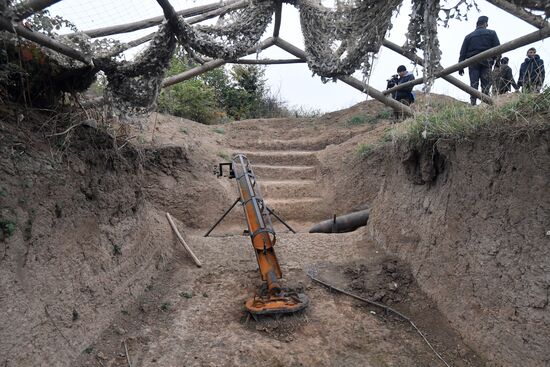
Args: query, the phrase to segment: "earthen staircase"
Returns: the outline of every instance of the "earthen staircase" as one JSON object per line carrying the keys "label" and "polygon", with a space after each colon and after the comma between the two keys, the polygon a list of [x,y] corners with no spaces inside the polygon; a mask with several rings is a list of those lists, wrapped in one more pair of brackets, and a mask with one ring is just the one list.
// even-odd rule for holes
{"label": "earthen staircase", "polygon": [[[260,186],[261,192],[268,206],[292,225],[305,226],[326,218],[318,209],[323,203],[321,186],[319,161],[317,157],[318,151],[324,148],[327,144],[311,136],[311,132],[298,125],[298,122],[283,121],[290,126],[283,127],[279,124],[276,130],[271,130],[270,125],[259,126],[259,130],[246,130],[246,133],[241,133],[242,138],[233,140],[232,153],[243,153],[248,157]],[[273,121],[269,124],[273,127]]]}

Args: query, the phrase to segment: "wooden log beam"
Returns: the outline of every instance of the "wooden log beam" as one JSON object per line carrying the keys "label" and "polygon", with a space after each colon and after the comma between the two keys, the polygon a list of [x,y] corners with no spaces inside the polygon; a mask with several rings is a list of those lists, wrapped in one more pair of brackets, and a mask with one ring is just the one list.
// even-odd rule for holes
{"label": "wooden log beam", "polygon": [[[550,37],[550,27],[546,27],[498,46],[485,51],[470,58],[442,70],[436,72],[434,76],[437,78],[445,76],[479,62],[518,48]],[[422,79],[417,79],[410,82],[407,82],[383,91],[385,95],[389,94],[400,89],[424,83]]]}
{"label": "wooden log beam", "polygon": [[[162,23],[164,19],[164,16],[159,16],[140,21],[113,26],[84,31],[89,37],[94,38],[116,34],[125,33],[158,25]],[[178,16],[189,17],[200,15],[207,12],[213,11],[223,6],[224,6],[233,4],[241,0],[228,0],[222,5],[218,2],[209,4],[186,9],[177,12]]]}
{"label": "wooden log beam", "polygon": [[[410,107],[403,104],[392,98],[388,98],[381,92],[357,79],[350,76],[343,76],[338,78],[338,79],[360,91],[369,95],[386,105],[408,116],[413,116],[413,113]],[[275,45],[295,56],[303,60],[306,60],[306,53],[302,50],[287,42],[280,38],[275,38]]]}
{"label": "wooden log beam", "polygon": [[[224,7],[189,19],[187,23],[190,24],[195,24],[214,17],[219,16],[227,12],[239,9],[244,7],[248,5],[247,0],[242,0],[232,4],[228,5]],[[120,53],[149,41],[153,38],[156,32],[151,33],[142,37],[126,43],[109,55],[111,57],[115,56]]]}
{"label": "wooden log beam", "polygon": [[276,0],[275,17],[274,28],[273,37],[276,38],[279,36],[280,26],[281,26],[282,8],[282,0]]}
{"label": "wooden log beam", "polygon": [[10,32],[48,48],[71,58],[82,62],[87,65],[93,66],[92,59],[86,56],[80,52],[63,44],[58,41],[48,37],[41,33],[32,31],[19,24],[13,23],[8,19],[0,16],[0,29]]}
{"label": "wooden log beam", "polygon": [[[490,105],[494,104],[493,99],[478,90],[473,88],[465,83],[454,77],[449,75],[444,75],[442,78],[460,89]],[[408,58],[412,61],[419,65],[424,66],[424,59],[412,52],[408,51],[394,43],[388,40],[384,39],[382,45],[403,56]],[[441,66],[439,70],[444,70]]]}
{"label": "wooden log beam", "polygon": [[300,63],[304,63],[307,61],[300,59],[261,59],[257,60],[253,59],[240,59],[236,60],[228,61],[228,63],[237,64],[241,64],[262,65],[266,65],[287,64]]}
{"label": "wooden log beam", "polygon": [[543,17],[535,15],[516,5],[507,1],[503,0],[486,0],[491,4],[509,13],[535,27],[541,29],[550,25]]}
{"label": "wooden log beam", "polygon": [[[164,79],[161,85],[162,88],[184,81],[199,75],[210,70],[214,69],[227,63],[227,61],[222,59],[217,59],[206,62],[202,65],[196,67],[179,74]],[[258,49],[266,49],[274,44],[274,38],[268,38],[259,44],[258,48],[256,48],[251,49],[247,51],[248,55],[256,53]]]}
{"label": "wooden log beam", "polygon": [[45,9],[50,6],[62,0],[28,0],[20,3],[15,6],[14,12],[17,16],[17,20],[20,21],[30,16],[35,13]]}
{"label": "wooden log beam", "polygon": [[163,88],[179,83],[192,78],[206,72],[221,66],[227,62],[222,59],[216,59],[207,62],[203,64],[192,69],[186,71],[182,73],[166,78],[162,81],[161,86]]}
{"label": "wooden log beam", "polygon": [[192,25],[215,17],[220,16],[228,12],[240,9],[248,6],[248,1],[244,0],[240,0],[240,1],[230,4],[218,9],[194,17],[189,19],[187,23]]}

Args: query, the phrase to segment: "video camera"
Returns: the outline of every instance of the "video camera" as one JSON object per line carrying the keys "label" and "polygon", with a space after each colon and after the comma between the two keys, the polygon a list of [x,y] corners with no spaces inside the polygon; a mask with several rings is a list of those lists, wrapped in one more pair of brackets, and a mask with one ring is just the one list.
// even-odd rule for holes
{"label": "video camera", "polygon": [[397,85],[398,83],[399,78],[398,74],[395,74],[391,76],[391,79],[387,79],[387,85],[386,89],[389,89]]}

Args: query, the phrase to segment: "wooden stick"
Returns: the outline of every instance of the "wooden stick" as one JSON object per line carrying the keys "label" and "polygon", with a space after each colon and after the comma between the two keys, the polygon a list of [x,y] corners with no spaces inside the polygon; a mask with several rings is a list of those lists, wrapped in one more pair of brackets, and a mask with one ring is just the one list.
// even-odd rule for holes
{"label": "wooden stick", "polygon": [[123,342],[124,344],[125,352],[127,360],[128,366],[131,367],[132,367],[129,354],[127,346],[125,339]]}
{"label": "wooden stick", "polygon": [[195,255],[185,241],[179,232],[169,213],[167,211],[166,216],[172,228],[180,242],[190,255],[198,267],[202,267],[202,263],[200,261]]}
{"label": "wooden stick", "polygon": [[[379,91],[365,83],[364,83],[357,79],[350,76],[344,76],[337,78],[345,83],[357,89],[362,92],[366,93],[386,105],[389,106],[395,110],[402,112],[408,116],[413,116],[412,110],[407,106],[391,98],[386,97]],[[276,38],[275,43],[278,46],[282,49],[299,58],[305,60],[306,58],[306,53],[302,50],[280,38]]]}
{"label": "wooden stick", "polygon": [[381,308],[387,311],[391,312],[395,314],[404,320],[410,323],[411,325],[423,339],[425,342],[439,359],[446,365],[444,366],[450,367],[449,365],[443,358],[435,349],[418,327],[413,323],[411,319],[402,313],[388,306],[356,295],[348,292],[344,290],[333,286],[317,278],[313,274],[309,273],[307,274],[313,281],[322,285],[326,287],[330,290],[333,290],[341,293],[361,301]]}
{"label": "wooden stick", "polygon": [[[550,27],[545,27],[541,29],[498,46],[482,52],[474,56],[435,73],[434,77],[438,78],[449,74],[477,63],[483,60],[489,59],[503,53],[544,39],[550,37]],[[389,94],[400,89],[417,85],[423,83],[423,79],[417,79],[412,81],[404,83],[383,91],[382,94]]]}

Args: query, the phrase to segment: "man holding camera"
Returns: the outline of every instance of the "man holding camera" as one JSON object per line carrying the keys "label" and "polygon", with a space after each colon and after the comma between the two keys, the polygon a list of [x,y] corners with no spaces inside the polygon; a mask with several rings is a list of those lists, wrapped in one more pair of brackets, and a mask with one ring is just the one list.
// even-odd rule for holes
{"label": "man holding camera", "polygon": [[[463,42],[460,52],[459,63],[482,52],[500,45],[498,37],[495,31],[487,29],[488,25],[488,16],[479,16],[476,26],[476,30],[466,36]],[[498,58],[490,58],[492,59],[483,60],[468,67],[471,87],[477,90],[481,80],[481,85],[482,93],[489,95],[491,84],[491,75],[492,67],[496,60],[498,64]],[[471,104],[476,106],[476,98],[471,96]],[[461,76],[465,73],[462,68],[459,72]]]}
{"label": "man holding camera", "polygon": [[[397,74],[393,75],[392,78],[387,80],[387,89],[413,80],[415,79],[413,74],[407,71],[405,65],[400,65],[397,69]],[[413,86],[412,86],[397,90],[392,93],[392,98],[408,106],[413,103],[414,103],[415,99],[413,92]],[[399,114],[397,111],[394,118],[399,119]]]}

